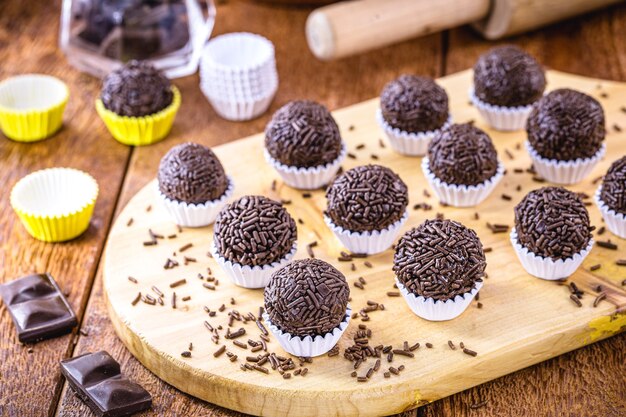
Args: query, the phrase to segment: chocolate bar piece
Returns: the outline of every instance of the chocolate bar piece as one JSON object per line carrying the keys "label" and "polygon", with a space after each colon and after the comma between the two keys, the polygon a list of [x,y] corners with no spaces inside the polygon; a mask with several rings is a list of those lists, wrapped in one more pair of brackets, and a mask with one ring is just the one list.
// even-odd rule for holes
{"label": "chocolate bar piece", "polygon": [[77,325],[77,319],[75,314],[50,273],[29,275],[5,284],[0,285],[0,294],[15,324],[20,342],[26,343],[39,341],[68,333]]}
{"label": "chocolate bar piece", "polygon": [[151,408],[152,397],[143,387],[129,380],[120,373],[120,364],[105,351],[100,351],[93,353],[87,353],[77,357],[61,361],[61,371],[66,378],[70,386],[75,392],[90,408],[97,416],[109,417],[125,416]]}

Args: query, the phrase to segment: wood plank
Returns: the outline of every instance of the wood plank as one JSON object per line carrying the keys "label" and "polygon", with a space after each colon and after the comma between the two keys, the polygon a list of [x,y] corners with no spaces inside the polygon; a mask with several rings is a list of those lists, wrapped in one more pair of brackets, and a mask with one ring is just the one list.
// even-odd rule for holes
{"label": "wood plank", "polygon": [[[626,359],[626,334],[622,334],[457,394],[421,408],[420,416],[447,416],[558,415],[595,415],[599,416],[618,415],[626,413],[623,393],[626,389],[624,377],[624,363]],[[500,41],[498,43],[512,42],[528,50],[548,67],[595,77],[626,81],[626,45],[619,40],[626,31],[626,6],[618,5],[611,8],[554,25],[542,30]],[[449,32],[445,73],[452,73],[472,66],[480,54],[496,44],[486,42],[467,27]],[[478,410],[470,409],[471,404],[478,404],[485,400],[489,402]]]}
{"label": "wood plank", "polygon": [[[213,146],[255,133],[263,129],[273,111],[292,99],[307,98],[319,101],[332,108],[349,105],[378,95],[385,83],[402,73],[423,73],[438,77],[442,62],[441,34],[407,42],[382,50],[332,63],[320,63],[309,53],[304,36],[304,23],[310,10],[305,8],[286,8],[243,1],[231,1],[218,3],[218,18],[216,24],[216,34],[244,30],[262,34],[275,43],[280,81],[278,94],[268,113],[256,120],[244,123],[233,123],[219,119],[199,90],[197,77],[190,77],[174,82],[182,89],[183,103],[171,136],[161,144],[136,150],[127,175],[119,207],[123,207],[133,195],[153,177],[162,154],[174,144],[189,140]],[[84,327],[89,333],[88,337],[80,337],[75,354],[104,348],[118,359],[127,375],[143,384],[155,397],[154,408],[147,415],[161,415],[167,412],[190,415],[235,415],[239,414],[188,396],[160,380],[142,366],[122,345],[109,322],[101,290],[101,274],[99,272],[87,310]],[[86,412],[86,407],[65,387],[58,410],[58,415],[76,415]]]}
{"label": "wood plank", "polygon": [[[304,221],[299,227],[299,250],[295,258],[306,257],[305,243],[316,241],[315,255],[337,266],[353,284],[361,276],[368,281],[364,291],[350,287],[354,311],[366,306],[367,299],[385,303],[385,311],[373,315],[367,326],[373,331],[372,344],[400,346],[404,340],[434,343],[435,349],[421,349],[414,360],[396,358],[393,366],[406,365],[401,377],[386,379],[379,372],[365,384],[358,384],[349,375],[353,364],[341,358],[315,357],[307,377],[284,382],[281,376],[242,371],[225,357],[215,359],[212,355],[218,346],[212,344],[202,321],[227,327],[228,316],[224,313],[209,319],[202,306],[215,309],[233,297],[240,312],[256,312],[263,302],[263,291],[244,290],[231,283],[213,259],[206,258],[211,228],[186,229],[175,239],[161,240],[157,246],[144,247],[149,228],[167,236],[177,229],[158,202],[154,180],[139,192],[117,218],[109,236],[105,256],[104,285],[109,315],[118,336],[138,359],[161,378],[189,394],[244,412],[261,415],[308,416],[315,412],[324,415],[386,415],[412,408],[615,334],[626,324],[626,314],[613,315],[617,309],[626,309],[626,290],[621,285],[622,268],[614,264],[621,253],[596,247],[570,280],[588,293],[579,309],[570,301],[568,287],[530,277],[519,263],[506,234],[492,234],[485,223],[512,224],[513,207],[529,191],[539,187],[530,174],[514,174],[513,169],[530,167],[530,160],[522,145],[525,132],[503,133],[487,129],[509,173],[488,199],[474,209],[439,207],[428,213],[412,210],[403,231],[415,226],[439,212],[476,230],[485,246],[494,249],[487,256],[489,278],[481,291],[482,310],[474,306],[456,320],[439,323],[427,322],[413,316],[403,299],[384,296],[393,286],[392,250],[367,258],[372,267],[364,267],[362,261],[355,261],[358,270],[351,272],[349,263],[336,262],[342,248],[321,218],[326,202],[323,191],[314,191],[311,198],[303,198],[302,193],[281,184],[273,192],[269,187],[277,175],[262,158],[263,134],[213,148],[236,183],[234,195],[261,194],[294,202],[286,206],[293,216]],[[436,198],[422,195],[426,184],[418,168],[420,159],[402,156],[377,144],[381,133],[373,116],[378,106],[377,98],[334,112],[349,150],[359,157],[343,162],[344,169],[374,161],[390,167],[408,183],[410,205],[424,201],[437,207]],[[626,85],[548,71],[548,89],[569,86],[593,95],[603,102],[608,126],[626,120],[620,106],[626,99]],[[486,130],[485,123],[477,119],[477,111],[466,102],[472,73],[468,70],[439,80],[450,96],[452,118],[459,122],[475,119],[478,126]],[[567,188],[592,195],[598,186],[592,180],[606,171],[613,159],[626,153],[626,132],[609,132],[606,142],[608,157],[601,161],[586,180]],[[175,291],[180,296],[191,295],[191,301],[179,301],[178,308],[130,304],[138,291],[150,292],[153,285],[165,293],[166,303],[172,294],[169,284],[183,277],[189,282]],[[216,291],[206,290],[195,276],[209,266],[221,283]],[[447,340],[461,341],[480,354],[476,359],[449,350]],[[350,345],[358,323],[356,318],[338,344],[342,351]],[[183,266],[181,256],[171,255],[189,243],[194,244],[185,254],[199,261]],[[599,283],[606,289],[607,302],[591,308]],[[235,323],[234,328],[245,327],[253,340],[259,336],[255,324]],[[182,264],[167,272],[161,265],[173,256]],[[598,209],[589,208],[592,225],[601,226]],[[190,359],[179,357],[191,341],[195,345]],[[222,340],[229,350],[243,357],[246,353]],[[273,340],[268,347],[279,355],[286,355]],[[604,267],[592,273],[588,266],[601,263]],[[139,279],[139,286],[128,281],[128,275]],[[506,202],[499,196],[505,192],[513,198]],[[129,218],[135,219],[131,227],[126,226]],[[364,150],[357,150],[359,144],[367,144]],[[478,210],[482,220],[473,219]]]}
{"label": "wood plank", "polygon": [[[19,74],[32,72],[52,74],[64,80],[70,86],[70,99],[65,115],[65,124],[61,131],[50,139],[32,144],[24,144],[11,141],[0,135],[0,181],[2,193],[0,208],[0,281],[5,282],[28,273],[39,272],[50,272],[65,292],[75,312],[81,318],[84,311],[130,153],[130,149],[112,140],[98,120],[93,103],[99,89],[99,82],[70,68],[57,46],[59,2],[14,2],[2,1],[0,8],[0,79]],[[33,171],[54,166],[73,167],[89,172],[100,183],[100,192],[91,225],[85,234],[76,240],[61,244],[47,244],[31,239],[10,207],[9,194],[12,187],[20,178]],[[28,346],[22,346],[18,341],[12,322],[3,305],[0,309],[0,361],[2,365],[0,372],[0,415],[46,415],[54,411],[62,384],[57,362],[71,353],[72,335],[38,343],[32,347],[33,353],[27,353]]]}

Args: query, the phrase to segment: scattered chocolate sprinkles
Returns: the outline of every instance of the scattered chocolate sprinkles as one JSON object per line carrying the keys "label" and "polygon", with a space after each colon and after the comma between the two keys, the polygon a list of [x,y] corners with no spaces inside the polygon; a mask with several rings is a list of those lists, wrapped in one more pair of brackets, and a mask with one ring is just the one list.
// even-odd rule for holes
{"label": "scattered chocolate sprinkles", "polygon": [[617,250],[618,248],[618,246],[610,241],[597,241],[596,244],[600,247],[606,249],[613,250]]}

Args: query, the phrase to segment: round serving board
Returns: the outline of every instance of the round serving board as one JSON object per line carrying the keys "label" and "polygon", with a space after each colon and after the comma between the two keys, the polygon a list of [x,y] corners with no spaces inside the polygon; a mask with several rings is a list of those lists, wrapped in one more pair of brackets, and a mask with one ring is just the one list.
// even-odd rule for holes
{"label": "round serving board", "polygon": [[[489,199],[476,208],[458,209],[440,206],[424,180],[420,167],[421,158],[403,157],[390,149],[374,119],[378,101],[371,100],[334,113],[352,157],[345,160],[344,170],[360,164],[377,163],[392,167],[410,187],[410,216],[403,230],[407,230],[440,213],[476,230],[485,246],[493,250],[487,254],[488,276],[477,300],[459,318],[446,322],[428,322],[413,315],[402,298],[386,295],[393,290],[392,251],[352,262],[338,262],[342,247],[324,223],[322,215],[325,205],[324,191],[313,191],[309,197],[284,185],[263,159],[263,136],[259,135],[214,148],[235,183],[235,198],[245,194],[261,194],[286,201],[286,207],[298,223],[298,258],[307,257],[306,245],[316,240],[315,256],[333,264],[345,274],[350,284],[353,311],[359,312],[369,300],[384,304],[386,310],[370,312],[368,322],[355,317],[338,344],[341,353],[333,357],[323,356],[303,365],[309,373],[285,379],[277,372],[241,371],[247,357],[262,354],[238,347],[224,337],[230,310],[256,315],[263,302],[263,291],[243,289],[232,284],[208,254],[213,227],[178,230],[158,203],[155,180],[148,184],[133,198],[119,216],[108,238],[104,271],[104,286],[111,321],[124,344],[148,369],[178,389],[215,404],[255,415],[385,415],[400,412],[514,371],[616,333],[626,324],[626,315],[615,313],[617,307],[626,307],[626,295],[620,284],[625,271],[615,264],[626,243],[607,232],[595,239],[610,239],[620,246],[619,252],[596,247],[571,280],[587,293],[580,309],[571,300],[566,286],[533,278],[522,269],[509,242],[508,233],[493,234],[485,222],[513,225],[513,206],[529,191],[540,186],[528,173],[514,172],[531,166],[524,147],[525,132],[503,133],[488,130],[467,100],[472,75],[470,70],[438,80],[450,95],[452,116],[457,123],[472,120],[491,135],[508,173]],[[619,108],[626,103],[626,85],[548,72],[549,88],[569,86],[598,97],[607,112],[607,156],[583,182],[569,188],[592,195],[598,185],[592,180],[605,172],[612,161],[626,154],[626,114]],[[363,383],[350,376],[354,364],[343,358],[343,350],[350,345],[360,323],[372,330],[370,345],[392,345],[400,349],[404,341],[421,344],[413,359],[396,355],[391,365],[383,357],[381,369]],[[259,340],[260,331],[254,321],[234,322],[232,331],[243,327],[247,332],[239,341]],[[132,304],[138,292],[159,298],[153,287],[164,294],[164,305]],[[608,298],[593,309],[596,285],[602,284]],[[449,339],[457,346],[461,341],[478,355],[474,357],[448,347]],[[214,290],[203,287],[208,267],[219,282]],[[213,342],[204,322],[214,327],[222,326],[218,345]],[[239,357],[232,363],[225,353],[217,358],[212,354],[222,345]],[[143,242],[150,241],[149,229],[165,237],[155,245],[145,247]],[[273,338],[268,344],[268,351],[288,357]],[[601,226],[600,214],[594,205],[589,207],[593,225]],[[402,365],[406,368],[398,374],[385,379],[384,370]],[[356,370],[362,377],[375,362],[371,358]],[[363,290],[353,286],[360,276],[366,280]],[[177,261],[177,267],[164,269],[167,258]],[[223,303],[226,309],[212,317],[204,310],[216,311]],[[433,206],[430,210],[412,208],[421,202]],[[177,308],[171,308],[172,292],[177,292]],[[184,278],[186,283],[172,289],[169,285]],[[589,265],[602,264],[600,269],[589,273]],[[193,343],[190,357],[181,356]],[[620,123],[625,133],[610,127]]]}

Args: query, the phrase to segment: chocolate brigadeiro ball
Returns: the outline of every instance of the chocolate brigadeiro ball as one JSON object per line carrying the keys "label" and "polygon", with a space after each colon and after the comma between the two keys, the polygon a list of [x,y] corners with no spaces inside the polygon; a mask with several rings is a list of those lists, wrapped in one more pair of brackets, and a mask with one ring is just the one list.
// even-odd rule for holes
{"label": "chocolate brigadeiro ball", "polygon": [[613,163],[604,177],[600,194],[601,200],[611,209],[618,213],[625,214],[626,216],[626,155]]}
{"label": "chocolate brigadeiro ball", "polygon": [[449,184],[466,185],[476,185],[482,183],[495,175],[498,167],[497,152],[490,138],[485,132],[471,124],[454,124],[444,129],[434,137],[428,147],[429,167],[433,174],[441,180]]}
{"label": "chocolate brigadeiro ball", "polygon": [[438,85],[430,78],[411,75],[403,75],[387,84],[381,93],[380,102],[381,110],[384,120],[391,126],[407,132],[425,132],[438,129],[443,126],[449,116],[448,97],[444,89]]}
{"label": "chocolate brigadeiro ball", "polygon": [[555,260],[568,258],[579,252],[587,246],[591,238],[594,227],[590,225],[588,212],[583,202],[577,194],[561,187],[545,187],[530,192],[524,198],[514,209],[515,217],[515,227],[519,243],[536,255]]}
{"label": "chocolate brigadeiro ball", "polygon": [[378,165],[367,165],[353,168],[345,172],[335,179],[326,192],[327,202],[327,209],[324,213],[331,219],[334,224],[350,231],[359,232],[378,230],[382,230],[401,219],[405,213],[408,202],[408,189],[406,185],[398,175],[388,168]]}
{"label": "chocolate brigadeiro ball", "polygon": [[139,117],[154,114],[164,109],[172,103],[173,93],[169,79],[148,62],[133,60],[121,68],[112,72],[104,78],[101,99],[105,108],[121,116]]}
{"label": "chocolate brigadeiro ball", "polygon": [[327,108],[313,101],[300,100],[290,102],[275,112],[265,131],[265,146],[270,155],[276,160],[284,165],[305,168],[325,165],[337,159],[342,151],[342,141],[338,126]]}
{"label": "chocolate brigadeiro ball", "polygon": [[158,181],[160,192],[172,200],[182,201],[189,204],[200,204],[219,199],[226,191],[228,187],[228,181],[221,163],[212,150],[199,144],[193,143],[184,143],[171,148],[161,160],[158,172]]}
{"label": "chocolate brigadeiro ball", "polygon": [[589,158],[596,154],[600,148],[605,137],[605,117],[603,109],[599,102],[586,94],[570,89],[559,89],[551,92],[542,98],[534,105],[526,125],[529,143],[542,158],[561,160],[574,160],[580,158]]}
{"label": "chocolate brigadeiro ball", "polygon": [[400,240],[395,250],[393,270],[398,280],[413,294],[436,300],[445,301],[471,291],[477,282],[482,282],[486,265],[486,261],[482,244],[475,232],[459,223],[451,220],[427,220],[419,226],[405,233]]}
{"label": "chocolate brigadeiro ball", "polygon": [[511,107],[524,106],[532,103],[541,98],[546,86],[546,81],[544,71],[539,63],[531,56],[517,46],[508,45],[491,49],[480,57],[474,67],[474,93],[482,101],[498,106]]}
{"label": "chocolate brigadeiro ball", "polygon": [[297,230],[294,220],[283,206],[278,202],[263,196],[253,196],[249,195],[240,198],[224,207],[217,216],[214,227],[214,241],[218,253],[231,262],[249,266],[268,265],[280,260],[291,251],[297,236]]}
{"label": "chocolate brigadeiro ball", "polygon": [[317,259],[304,259],[294,261],[274,273],[264,291],[264,297],[265,309],[271,322],[284,332],[299,336],[310,336],[323,335],[330,332],[344,320],[349,296],[349,286],[343,274],[328,263]]}

